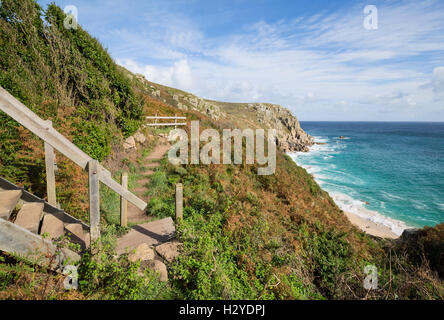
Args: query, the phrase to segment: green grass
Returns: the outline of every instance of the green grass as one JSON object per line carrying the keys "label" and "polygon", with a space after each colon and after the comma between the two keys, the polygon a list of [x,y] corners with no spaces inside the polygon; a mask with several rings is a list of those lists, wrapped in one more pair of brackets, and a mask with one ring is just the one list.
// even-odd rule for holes
{"label": "green grass", "polygon": [[[108,224],[119,225],[120,223],[120,196],[115,192],[102,184],[100,185],[101,213]],[[138,170],[133,166],[128,172],[128,189],[130,190],[139,185],[137,182],[142,177]],[[122,170],[115,173],[114,178],[117,181],[121,181]]]}

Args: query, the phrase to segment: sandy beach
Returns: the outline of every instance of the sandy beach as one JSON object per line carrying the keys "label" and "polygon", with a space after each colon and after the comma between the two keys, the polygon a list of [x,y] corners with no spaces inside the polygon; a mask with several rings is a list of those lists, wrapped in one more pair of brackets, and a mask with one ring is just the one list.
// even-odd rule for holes
{"label": "sandy beach", "polygon": [[351,223],[359,228],[363,231],[370,235],[371,235],[383,238],[395,239],[400,237],[394,233],[391,229],[385,226],[363,218],[353,213],[349,212],[344,212],[347,217]]}

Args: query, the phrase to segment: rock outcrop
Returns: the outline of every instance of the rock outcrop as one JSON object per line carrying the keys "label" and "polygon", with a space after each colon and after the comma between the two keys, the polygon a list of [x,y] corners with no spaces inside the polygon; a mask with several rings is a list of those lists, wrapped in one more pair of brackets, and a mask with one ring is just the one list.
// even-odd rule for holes
{"label": "rock outcrop", "polygon": [[157,253],[165,260],[169,263],[171,263],[179,256],[181,251],[184,245],[177,241],[171,241],[173,242],[168,242],[160,245],[155,248]]}
{"label": "rock outcrop", "polygon": [[245,126],[252,129],[258,128],[271,129],[276,129],[277,133],[277,143],[281,150],[285,152],[307,152],[314,143],[314,139],[302,129],[298,120],[289,110],[279,105],[264,103],[230,103],[214,101],[201,98],[190,93],[152,83],[145,80],[149,93],[155,98],[159,99],[162,90],[162,97],[167,97],[167,100],[161,99],[163,101],[182,110],[193,110],[204,114],[216,121],[225,121],[235,123],[237,128],[245,129]]}
{"label": "rock outcrop", "polygon": [[173,100],[175,101],[176,105],[179,109],[186,110],[192,110],[197,111],[203,113],[207,115],[213,119],[218,120],[222,117],[227,116],[216,103],[213,103],[199,97],[190,94],[186,95],[180,94],[176,94],[178,95],[173,95]]}
{"label": "rock outcrop", "polygon": [[165,264],[159,260],[153,259],[155,260],[146,260],[141,262],[141,269],[143,270],[147,268],[151,269],[159,275],[159,280],[163,282],[167,282],[168,280],[168,273],[167,268]]}
{"label": "rock outcrop", "polygon": [[147,243],[143,243],[137,247],[133,253],[132,253],[128,256],[128,260],[132,262],[149,260],[153,260],[155,257],[155,253],[153,249],[149,247]]}
{"label": "rock outcrop", "polygon": [[302,129],[298,120],[291,112],[291,111],[279,105],[258,103],[254,104],[248,104],[248,106],[256,111],[257,121],[268,129],[276,129],[277,137],[277,143],[283,152],[308,152],[310,146],[314,145],[314,139]]}
{"label": "rock outcrop", "polygon": [[135,149],[136,149],[136,142],[133,136],[130,136],[124,141],[123,146],[124,150]]}

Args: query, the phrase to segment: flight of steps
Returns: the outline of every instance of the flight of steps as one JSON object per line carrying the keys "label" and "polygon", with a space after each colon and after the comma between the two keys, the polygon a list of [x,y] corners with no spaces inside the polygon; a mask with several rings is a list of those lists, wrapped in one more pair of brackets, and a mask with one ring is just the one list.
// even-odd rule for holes
{"label": "flight of steps", "polygon": [[62,211],[51,206],[35,196],[31,197],[29,193],[20,189],[10,190],[5,189],[5,180],[0,178],[0,218],[4,219],[17,225],[35,234],[42,235],[46,235],[48,239],[57,239],[65,235],[69,237],[71,242],[79,244],[83,250],[89,247],[90,238],[87,226],[66,214]]}

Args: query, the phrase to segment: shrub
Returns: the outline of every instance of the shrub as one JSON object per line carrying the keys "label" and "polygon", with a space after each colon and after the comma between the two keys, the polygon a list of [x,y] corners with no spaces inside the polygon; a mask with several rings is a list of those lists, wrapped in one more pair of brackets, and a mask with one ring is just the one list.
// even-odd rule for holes
{"label": "shrub", "polygon": [[110,226],[105,231],[101,239],[101,245],[94,257],[88,252],[83,255],[78,268],[79,278],[79,288],[82,293],[91,298],[100,299],[127,299],[131,300],[146,299],[161,299],[165,296],[172,295],[165,283],[160,282],[157,274],[150,270],[146,270],[142,275],[139,271],[140,262],[129,262],[127,254],[117,257],[115,250],[115,237],[118,231],[115,227]]}

